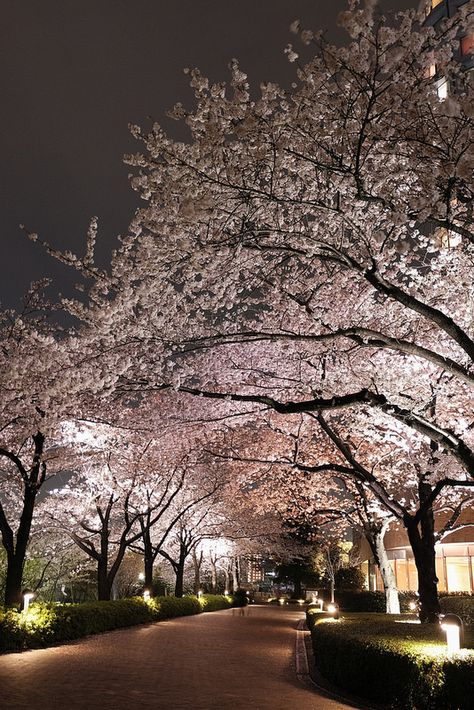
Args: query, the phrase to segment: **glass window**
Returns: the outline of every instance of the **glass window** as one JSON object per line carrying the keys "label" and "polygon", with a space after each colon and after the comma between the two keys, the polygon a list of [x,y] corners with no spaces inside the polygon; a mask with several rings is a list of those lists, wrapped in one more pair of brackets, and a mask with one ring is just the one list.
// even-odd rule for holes
{"label": "glass window", "polygon": [[407,561],[408,563],[408,573],[409,589],[415,592],[418,588],[418,578],[416,566],[414,561],[415,560],[411,559]]}
{"label": "glass window", "polygon": [[469,557],[447,557],[446,560],[447,586],[447,591],[451,592],[464,591],[471,592],[471,586],[469,570]]}
{"label": "glass window", "polygon": [[439,5],[444,1],[442,0],[431,0],[431,8],[433,9]]}
{"label": "glass window", "polygon": [[461,38],[460,43],[461,55],[464,56],[474,51],[474,34],[471,34]]}
{"label": "glass window", "polygon": [[445,77],[441,77],[440,79],[436,81],[436,86],[438,97],[441,101],[445,100],[447,98],[448,94],[448,82],[446,78]]}
{"label": "glass window", "polygon": [[395,565],[395,573],[396,577],[397,587],[400,591],[405,591],[410,589],[409,585],[408,574],[407,560],[398,559],[394,561]]}
{"label": "glass window", "polygon": [[442,557],[436,557],[436,573],[439,581],[438,586],[438,591],[440,592],[447,591],[445,574],[444,567],[444,561]]}

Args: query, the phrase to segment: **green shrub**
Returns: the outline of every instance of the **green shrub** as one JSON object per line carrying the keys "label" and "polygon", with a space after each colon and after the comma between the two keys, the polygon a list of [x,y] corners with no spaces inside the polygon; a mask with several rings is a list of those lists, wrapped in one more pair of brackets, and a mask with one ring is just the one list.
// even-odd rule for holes
{"label": "green shrub", "polygon": [[232,598],[224,595],[220,595],[204,594],[199,598],[199,602],[203,611],[206,612],[216,611],[231,608],[232,606]]}
{"label": "green shrub", "polygon": [[376,703],[385,704],[398,709],[415,710],[474,710],[474,651],[465,650],[451,659],[446,655],[444,635],[439,626],[398,623],[385,615],[357,616],[345,618],[341,621],[328,623],[327,614],[310,611],[307,615],[312,635],[316,666],[323,676],[338,686]]}
{"label": "green shrub", "polygon": [[464,624],[470,625],[474,625],[474,595],[464,595],[462,596],[456,595],[444,596],[440,598],[440,605],[443,613],[453,613],[458,615],[463,620]]}
{"label": "green shrub", "polygon": [[385,592],[375,591],[348,591],[336,590],[335,595],[335,600],[341,610],[349,612],[385,612],[386,606]]}
{"label": "green shrub", "polygon": [[146,602],[140,597],[110,601],[99,601],[65,605],[33,603],[27,613],[20,613],[15,610],[0,611],[0,653],[41,647],[115,629],[187,615],[197,614],[202,611],[201,605],[196,597],[177,598],[170,596],[153,598]]}

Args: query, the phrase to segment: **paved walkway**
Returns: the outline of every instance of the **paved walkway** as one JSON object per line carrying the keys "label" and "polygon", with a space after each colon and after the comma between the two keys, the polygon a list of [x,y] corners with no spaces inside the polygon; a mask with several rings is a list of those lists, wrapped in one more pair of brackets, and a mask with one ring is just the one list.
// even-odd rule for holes
{"label": "paved walkway", "polygon": [[229,610],[176,619],[156,624],[115,631],[57,647],[0,656],[0,709],[5,710],[160,710],[339,710],[350,707],[319,695],[315,688],[298,680],[295,663],[296,628],[303,613],[291,609],[260,606],[250,606],[243,617],[238,610]]}

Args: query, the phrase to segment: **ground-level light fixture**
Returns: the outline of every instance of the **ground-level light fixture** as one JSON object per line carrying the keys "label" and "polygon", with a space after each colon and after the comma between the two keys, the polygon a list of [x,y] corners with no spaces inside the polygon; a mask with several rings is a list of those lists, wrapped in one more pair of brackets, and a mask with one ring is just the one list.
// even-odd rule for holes
{"label": "ground-level light fixture", "polygon": [[143,598],[145,601],[149,601],[151,596],[150,590],[148,589],[144,589],[143,594]]}
{"label": "ground-level light fixture", "polygon": [[224,594],[225,596],[229,596],[229,591],[226,589],[225,588]]}
{"label": "ground-level light fixture", "polygon": [[278,600],[280,605],[284,605],[286,600],[284,597],[280,597],[282,598],[278,598],[280,599]]}
{"label": "ground-level light fixture", "polygon": [[418,609],[418,605],[417,602],[413,601],[410,601],[408,606],[411,611],[415,611]]}
{"label": "ground-level light fixture", "polygon": [[455,614],[447,613],[441,620],[441,627],[446,634],[447,648],[449,654],[457,653],[460,650],[461,646],[463,631],[463,623],[460,617]]}
{"label": "ground-level light fixture", "polygon": [[22,593],[22,610],[27,613],[30,603],[35,595],[33,591],[28,589],[24,589]]}
{"label": "ground-level light fixture", "polygon": [[337,604],[331,602],[327,605],[326,609],[329,614],[335,619],[339,619],[339,608]]}

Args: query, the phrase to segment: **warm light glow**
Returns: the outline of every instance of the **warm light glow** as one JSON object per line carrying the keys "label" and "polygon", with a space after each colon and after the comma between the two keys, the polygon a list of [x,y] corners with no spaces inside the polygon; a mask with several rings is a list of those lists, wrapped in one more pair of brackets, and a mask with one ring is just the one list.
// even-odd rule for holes
{"label": "warm light glow", "polygon": [[281,597],[280,599],[279,597],[279,601],[278,599],[280,605],[283,605],[285,602],[286,601],[285,598]]}
{"label": "warm light glow", "polygon": [[227,596],[229,595],[229,591],[227,589],[224,591],[224,595]]}
{"label": "warm light glow", "polygon": [[460,627],[454,624],[449,623],[443,624],[442,622],[441,627],[445,632],[447,642],[448,652],[450,654],[458,652],[460,649]]}
{"label": "warm light glow", "polygon": [[27,612],[31,601],[34,597],[35,596],[33,592],[28,592],[23,594],[23,612]]}
{"label": "warm light glow", "polygon": [[448,95],[448,82],[446,78],[442,76],[436,83],[437,92],[439,100],[442,101],[446,99]]}
{"label": "warm light glow", "polygon": [[143,597],[145,601],[151,600],[150,599],[150,591],[146,589],[143,592]]}
{"label": "warm light glow", "polygon": [[305,600],[303,599],[299,599],[298,601],[299,605],[303,605],[305,602]]}
{"label": "warm light glow", "polygon": [[412,611],[416,611],[417,609],[417,603],[413,601],[409,602],[409,609]]}
{"label": "warm light glow", "polygon": [[327,605],[327,611],[332,614],[336,613],[337,609],[336,605],[331,603]]}

